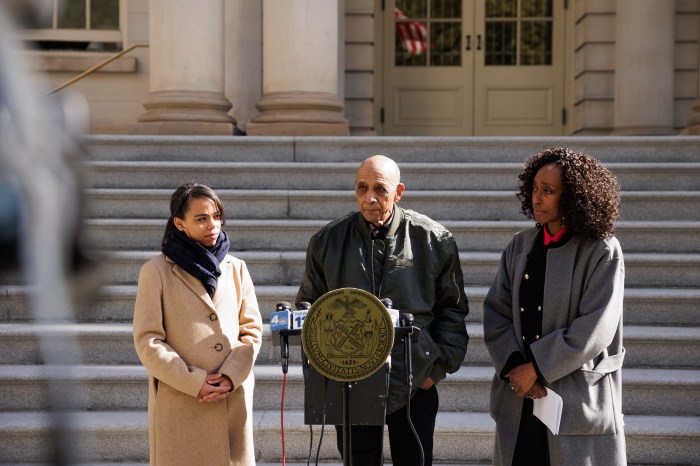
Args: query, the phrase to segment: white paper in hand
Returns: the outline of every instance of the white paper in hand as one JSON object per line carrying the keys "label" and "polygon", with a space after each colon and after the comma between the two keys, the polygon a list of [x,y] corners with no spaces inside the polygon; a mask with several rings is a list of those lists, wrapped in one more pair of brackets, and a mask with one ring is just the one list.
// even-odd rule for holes
{"label": "white paper in hand", "polygon": [[563,405],[563,400],[558,394],[545,386],[547,392],[547,396],[534,400],[533,407],[533,414],[541,420],[550,430],[554,435],[558,435]]}

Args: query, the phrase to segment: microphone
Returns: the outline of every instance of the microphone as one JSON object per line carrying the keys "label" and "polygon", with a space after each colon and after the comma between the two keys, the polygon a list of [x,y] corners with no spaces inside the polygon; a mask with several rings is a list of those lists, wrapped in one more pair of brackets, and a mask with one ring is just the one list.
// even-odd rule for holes
{"label": "microphone", "polygon": [[[274,332],[275,331],[285,330],[290,328],[290,311],[291,307],[290,303],[285,301],[276,304],[275,309],[270,316],[270,330]],[[288,337],[285,335],[280,334],[280,347],[282,363],[283,373],[287,374],[288,366],[289,352]]]}
{"label": "microphone", "polygon": [[395,309],[393,309],[393,303],[391,299],[389,298],[381,298],[380,301],[387,309],[391,317],[392,322],[394,327],[397,327],[399,323],[398,321],[399,319],[399,311]]}
{"label": "microphone", "polygon": [[293,329],[301,329],[306,316],[311,306],[310,302],[302,301],[297,306],[297,310],[293,311],[292,326]]}
{"label": "microphone", "polygon": [[290,328],[291,314],[290,310],[291,308],[290,302],[278,302],[275,307],[275,311],[272,312],[270,316],[270,329],[272,332]]}
{"label": "microphone", "polygon": [[[293,328],[297,329],[301,329],[306,316],[311,306],[309,302],[305,301],[301,301],[297,306],[297,310],[293,312]],[[308,361],[305,356],[302,347],[302,370],[304,379],[306,382]]]}

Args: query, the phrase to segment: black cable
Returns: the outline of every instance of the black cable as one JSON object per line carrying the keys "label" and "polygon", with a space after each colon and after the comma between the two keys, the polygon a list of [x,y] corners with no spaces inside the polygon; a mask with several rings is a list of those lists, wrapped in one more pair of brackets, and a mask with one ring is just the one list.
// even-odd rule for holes
{"label": "black cable", "polygon": [[322,424],[320,437],[316,455],[316,460],[315,464],[318,466],[318,463],[320,454],[320,450],[322,443],[324,434],[326,419],[327,396],[328,382],[328,378],[324,376],[324,392],[323,407]]}
{"label": "black cable", "polygon": [[[407,377],[407,384],[409,389],[408,393],[407,410],[407,419],[412,432],[418,445],[421,457],[421,466],[423,466],[425,462],[424,450],[423,449],[422,444],[413,424],[411,416],[411,399],[413,375],[412,371],[411,344],[411,338],[413,331],[404,335],[404,348],[405,352],[404,359],[404,367]],[[413,325],[413,315],[406,313],[401,316],[400,321],[401,325],[412,327]]]}
{"label": "black cable", "polygon": [[310,432],[309,451],[307,457],[307,466],[310,466],[310,460],[312,452],[313,442],[313,426],[310,422],[309,426]]}
{"label": "black cable", "polygon": [[407,416],[408,422],[419,448],[421,457],[421,466],[423,466],[425,462],[424,452],[423,449],[422,444],[413,424],[411,417],[411,395],[412,385],[413,384],[409,383],[409,391],[407,407]]}

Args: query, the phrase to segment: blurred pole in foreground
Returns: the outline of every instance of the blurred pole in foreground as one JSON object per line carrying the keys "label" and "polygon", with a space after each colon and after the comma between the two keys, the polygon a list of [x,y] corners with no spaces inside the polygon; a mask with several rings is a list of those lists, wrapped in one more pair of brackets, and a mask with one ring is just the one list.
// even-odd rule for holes
{"label": "blurred pole in foreground", "polygon": [[28,301],[41,358],[47,373],[52,445],[41,445],[41,456],[49,456],[54,464],[65,465],[78,463],[80,446],[75,435],[75,412],[82,407],[76,398],[72,375],[82,360],[73,313],[75,292],[82,290],[76,274],[83,264],[78,238],[82,228],[82,179],[80,174],[83,151],[75,127],[86,120],[86,107],[79,103],[61,103],[55,98],[44,98],[49,86],[29,73],[21,59],[21,45],[14,34],[13,5],[24,4],[26,14],[26,2],[0,2],[0,244],[1,268],[16,267],[21,273],[23,283],[28,291]]}

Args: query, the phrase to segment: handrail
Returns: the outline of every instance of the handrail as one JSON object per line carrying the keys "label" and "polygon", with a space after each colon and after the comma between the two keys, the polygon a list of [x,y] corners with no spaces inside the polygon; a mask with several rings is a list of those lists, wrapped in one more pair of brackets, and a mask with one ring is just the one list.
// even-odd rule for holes
{"label": "handrail", "polygon": [[59,91],[66,87],[73,84],[78,81],[91,74],[136,48],[143,47],[148,47],[148,44],[134,44],[129,47],[115,54],[64,83],[55,88],[45,95],[47,96]]}

